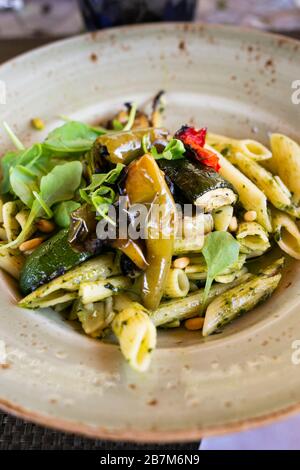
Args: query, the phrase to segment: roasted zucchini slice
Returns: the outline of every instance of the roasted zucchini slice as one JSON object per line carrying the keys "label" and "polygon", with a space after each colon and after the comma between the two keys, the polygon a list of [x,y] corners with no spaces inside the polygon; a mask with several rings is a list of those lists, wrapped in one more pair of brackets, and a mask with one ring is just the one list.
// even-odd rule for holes
{"label": "roasted zucchini slice", "polygon": [[237,203],[237,195],[232,185],[211,168],[192,161],[188,159],[183,159],[171,161],[162,159],[158,162],[160,167],[168,178],[172,181],[185,197],[186,201],[194,204],[205,212],[210,212],[226,205],[231,205]]}

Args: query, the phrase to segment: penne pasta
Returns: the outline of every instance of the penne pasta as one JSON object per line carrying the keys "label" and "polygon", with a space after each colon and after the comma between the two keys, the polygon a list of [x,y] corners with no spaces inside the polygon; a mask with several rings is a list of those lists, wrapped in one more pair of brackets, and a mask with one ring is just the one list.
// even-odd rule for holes
{"label": "penne pasta", "polygon": [[11,253],[8,249],[7,253],[0,253],[0,268],[2,269],[16,279],[19,279],[22,268],[25,260],[23,255],[19,254]]}
{"label": "penne pasta", "polygon": [[[257,214],[257,222],[261,224],[268,232],[272,232],[272,227],[270,217],[267,208],[267,199],[265,195],[254,183],[218,152],[217,154],[221,168],[220,169],[220,174],[232,184],[238,192],[240,201],[244,208],[248,211],[255,210]],[[210,150],[215,151],[209,146],[205,146]]]}
{"label": "penne pasta", "polygon": [[206,143],[212,146],[220,152],[225,156],[236,153],[237,152],[241,152],[245,155],[253,160],[258,161],[262,161],[271,159],[272,153],[269,149],[259,142],[255,140],[251,139],[235,139],[220,135],[216,134],[208,133]]}
{"label": "penne pasta", "polygon": [[251,139],[244,139],[238,141],[236,147],[234,148],[235,152],[239,151],[244,155],[249,158],[255,161],[262,161],[270,159],[272,157],[272,153],[269,149],[259,142],[255,140]]}
{"label": "penne pasta", "polygon": [[110,326],[115,316],[114,312],[111,308],[108,312],[104,302],[91,303],[85,305],[80,302],[80,300],[75,301],[75,306],[73,310],[73,314],[75,313],[79,320],[85,333],[90,336],[94,337],[99,337],[103,334],[104,330]]}
{"label": "penne pasta", "polygon": [[272,210],[272,219],[274,235],[274,239],[282,250],[289,255],[294,258],[300,260],[300,232],[296,224],[292,218],[286,214],[276,210]]}
{"label": "penne pasta", "polygon": [[137,371],[142,372],[146,371],[149,367],[152,353],[156,346],[156,329],[148,314],[147,310],[143,306],[136,302],[135,302],[130,304],[132,305],[126,308],[117,314],[112,323],[112,329],[119,341],[121,351],[125,358],[129,363],[131,367]]}
{"label": "penne pasta", "polygon": [[2,210],[3,224],[3,229],[4,227],[6,233],[6,237],[9,242],[12,241],[17,238],[20,228],[18,223],[16,219],[16,213],[17,215],[19,209],[18,204],[16,201],[11,201],[3,204]]}
{"label": "penne pasta", "polygon": [[300,145],[285,135],[279,134],[272,134],[270,140],[273,157],[268,163],[271,167],[271,171],[278,175],[292,193],[292,198],[294,203],[299,204],[300,200],[300,188],[299,184],[300,178]]}
{"label": "penne pasta", "polygon": [[265,194],[268,199],[275,207],[288,213],[296,217],[300,217],[300,209],[293,204],[291,198],[291,194],[288,189],[280,179],[278,176],[273,176],[270,172],[248,157],[238,152],[233,155],[230,158],[231,163],[237,165],[242,172]]}
{"label": "penne pasta", "polygon": [[55,305],[63,303],[68,302],[77,298],[77,292],[69,292],[62,290],[58,290],[42,298],[37,299],[33,298],[25,297],[27,298],[21,300],[18,305],[21,307],[29,308],[33,309],[50,307]]}
{"label": "penne pasta", "polygon": [[99,256],[82,264],[75,268],[74,268],[63,275],[56,278],[46,284],[41,286],[22,300],[23,303],[29,303],[32,305],[39,304],[42,299],[57,291],[62,289],[65,291],[78,291],[81,283],[86,282],[94,282],[100,279],[105,279],[110,276],[120,273],[114,262],[114,256],[111,252],[107,254]]}
{"label": "penne pasta", "polygon": [[233,214],[233,206],[228,205],[230,206],[224,206],[214,211],[212,215],[213,217],[215,230],[222,231],[227,231],[231,222]]}
{"label": "penne pasta", "polygon": [[188,294],[190,287],[189,280],[184,270],[180,269],[170,269],[167,278],[164,293],[164,297],[173,298],[184,297]]}
{"label": "penne pasta", "polygon": [[269,249],[270,247],[269,239],[267,231],[259,224],[256,222],[243,222],[239,224],[238,229],[236,234],[236,238],[239,242],[241,246],[242,251],[247,254],[252,251],[257,252],[263,253]]}
{"label": "penne pasta", "polygon": [[79,289],[79,296],[83,304],[87,304],[93,302],[97,302],[111,296],[115,294],[121,290],[130,288],[132,284],[130,279],[124,276],[117,276],[105,280],[101,280],[90,282],[81,282]]}
{"label": "penne pasta", "polygon": [[[183,320],[197,316],[203,307],[204,293],[204,288],[196,291],[181,299],[175,299],[164,302],[161,303],[157,310],[156,310],[150,314],[151,319],[156,326],[160,326],[174,321],[175,320]],[[235,286],[247,279],[251,274],[245,274],[231,283],[227,284],[214,284],[211,289],[208,296],[208,302],[212,301],[213,298],[234,286]]]}

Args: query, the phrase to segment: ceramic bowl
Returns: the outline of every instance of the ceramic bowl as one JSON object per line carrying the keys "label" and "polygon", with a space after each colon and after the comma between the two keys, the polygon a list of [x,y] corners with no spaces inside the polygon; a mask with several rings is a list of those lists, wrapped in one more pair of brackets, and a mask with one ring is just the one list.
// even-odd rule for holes
{"label": "ceramic bowl", "polygon": [[[52,310],[32,311],[18,308],[15,303],[18,295],[16,285],[5,275],[1,274],[0,309],[0,342],[2,354],[6,353],[6,363],[0,369],[0,405],[4,410],[44,425],[106,439],[142,441],[173,441],[196,440],[202,436],[229,432],[268,422],[300,409],[300,368],[297,364],[297,343],[300,339],[300,263],[290,263],[279,288],[267,302],[228,326],[222,333],[203,340],[200,332],[190,332],[183,329],[160,332],[150,370],[142,375],[132,371],[125,362],[117,346],[88,338]],[[237,137],[256,138],[267,144],[269,132],[280,131],[300,141],[300,105],[292,102],[292,82],[300,78],[300,42],[253,31],[196,24],[159,24],[116,29],[75,37],[34,51],[1,66],[0,79],[6,87],[6,104],[0,104],[1,120],[7,121],[25,143],[39,140],[61,122],[59,114],[94,123],[119,109],[122,103],[133,99],[144,104],[160,89],[167,91],[166,125],[174,130],[184,123],[192,123],[199,127],[207,126],[211,131]],[[29,120],[38,116],[48,124],[43,132],[32,131]],[[1,153],[10,147],[9,142],[1,130]]]}

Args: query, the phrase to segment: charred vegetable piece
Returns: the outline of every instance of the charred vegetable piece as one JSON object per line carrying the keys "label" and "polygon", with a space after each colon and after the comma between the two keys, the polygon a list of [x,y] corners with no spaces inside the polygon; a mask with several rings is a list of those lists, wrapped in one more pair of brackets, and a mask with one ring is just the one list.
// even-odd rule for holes
{"label": "charred vegetable piece", "polygon": [[218,156],[212,151],[204,148],[206,138],[207,130],[208,129],[204,128],[197,130],[195,128],[187,126],[183,126],[180,130],[176,132],[175,137],[183,142],[190,156],[198,160],[201,164],[205,166],[210,167],[216,171],[220,170],[220,166]]}
{"label": "charred vegetable piece", "polygon": [[127,164],[144,154],[142,140],[144,135],[148,135],[151,145],[154,145],[158,150],[162,150],[167,144],[168,133],[165,129],[145,128],[124,132],[120,132],[103,135],[96,139],[92,150],[94,157],[94,169],[97,173],[97,165],[95,162],[100,161],[99,167],[104,166],[108,162],[116,164],[119,163]]}
{"label": "charred vegetable piece", "polygon": [[251,310],[259,303],[265,301],[273,292],[277,287],[281,278],[279,271],[282,266],[282,260],[278,260],[257,275],[253,275],[244,283],[227,291],[212,301],[206,311],[203,329],[203,336],[208,336],[231,321],[238,316]]}
{"label": "charred vegetable piece", "polygon": [[148,266],[143,276],[142,289],[142,297],[145,307],[151,310],[157,308],[164,292],[167,276],[171,263],[174,239],[177,227],[177,213],[175,203],[163,176],[157,164],[151,155],[146,154],[138,160],[132,163],[129,168],[126,183],[126,190],[131,204],[140,203],[149,204],[154,203],[155,207],[160,209],[160,217],[154,218],[154,222],[150,222],[147,227],[147,237],[146,241],[147,257]]}
{"label": "charred vegetable piece", "polygon": [[223,178],[214,170],[197,162],[190,161],[189,159],[175,160],[177,161],[160,160],[159,165],[166,175],[185,196],[187,201],[194,204],[206,212],[209,212],[225,205],[235,204],[237,200],[237,195],[232,185]]}
{"label": "charred vegetable piece", "polygon": [[112,247],[118,249],[124,253],[136,266],[142,270],[145,270],[148,264],[143,253],[143,250],[140,243],[137,242],[130,239],[117,239],[112,242]]}
{"label": "charred vegetable piece", "polygon": [[20,288],[23,294],[27,294],[36,289],[40,286],[61,275],[70,269],[84,261],[92,256],[91,253],[86,252],[76,253],[71,247],[68,241],[68,232],[66,229],[61,231],[40,245],[27,259],[20,275]]}
{"label": "charred vegetable piece", "polygon": [[100,254],[108,244],[108,240],[102,240],[97,238],[96,229],[97,222],[96,217],[96,212],[87,204],[83,204],[81,207],[71,213],[71,222],[68,234],[68,240],[72,248],[79,253],[86,252],[93,254]]}

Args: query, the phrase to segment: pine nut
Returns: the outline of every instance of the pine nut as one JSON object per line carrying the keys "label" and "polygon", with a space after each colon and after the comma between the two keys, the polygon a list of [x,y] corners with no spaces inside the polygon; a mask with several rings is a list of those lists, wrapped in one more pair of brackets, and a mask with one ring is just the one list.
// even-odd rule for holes
{"label": "pine nut", "polygon": [[44,233],[51,233],[55,228],[55,224],[51,221],[44,219],[39,219],[36,225],[39,230]]}
{"label": "pine nut", "polygon": [[174,260],[173,265],[174,268],[183,269],[185,269],[190,263],[190,258],[186,257],[182,257]]}
{"label": "pine nut", "polygon": [[45,126],[45,125],[42,119],[38,118],[34,118],[31,120],[31,124],[34,129],[39,130],[43,130]]}
{"label": "pine nut", "polygon": [[233,216],[230,223],[228,229],[230,230],[228,231],[234,232],[236,231],[238,227],[237,218],[234,216]]}
{"label": "pine nut", "polygon": [[257,215],[256,211],[253,210],[245,212],[244,216],[244,220],[247,222],[251,222],[256,220],[257,216]]}
{"label": "pine nut", "polygon": [[35,249],[36,248],[44,241],[44,238],[42,237],[37,237],[30,240],[28,240],[24,242],[19,246],[19,250],[23,252]]}
{"label": "pine nut", "polygon": [[200,317],[194,317],[196,318],[192,318],[185,321],[184,325],[186,329],[191,330],[197,330],[202,329],[204,322],[204,318]]}

